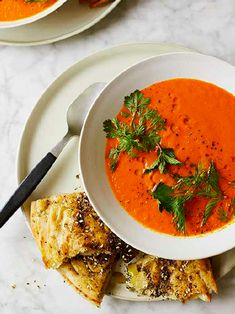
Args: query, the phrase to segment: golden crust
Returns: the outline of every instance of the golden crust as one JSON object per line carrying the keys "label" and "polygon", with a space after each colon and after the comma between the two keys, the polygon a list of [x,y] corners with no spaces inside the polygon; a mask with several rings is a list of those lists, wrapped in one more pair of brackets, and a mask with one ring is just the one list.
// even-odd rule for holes
{"label": "golden crust", "polygon": [[175,261],[162,259],[141,253],[137,256],[138,252],[114,236],[111,232],[101,221],[91,206],[84,193],[75,193],[71,194],[56,196],[33,202],[31,206],[31,225],[34,236],[41,251],[44,263],[47,268],[56,268],[59,272],[74,289],[98,307],[101,302],[111,275],[112,270],[117,254],[121,255],[124,261],[128,262],[134,257],[134,261],[127,265],[127,287],[137,293],[162,299],[178,300],[185,302],[192,299],[199,298],[205,301],[210,301],[212,292],[217,292],[217,287],[213,275],[209,259],[189,261]]}
{"label": "golden crust", "polygon": [[102,254],[97,256],[80,256],[76,258],[70,260],[69,262],[65,263],[58,268],[58,271],[73,288],[84,297],[97,306],[100,306],[108,283],[110,278],[115,258],[115,255],[106,255]]}
{"label": "golden crust", "polygon": [[31,207],[31,226],[33,234],[41,251],[44,263],[47,268],[57,268],[63,263],[79,254],[88,255],[104,253],[108,254],[112,253],[111,239],[112,235],[110,230],[103,224],[91,206],[84,193],[72,193],[74,194],[56,196],[32,202]]}
{"label": "golden crust", "polygon": [[209,259],[186,261],[175,261],[158,258],[148,255],[139,255],[136,261],[128,265],[127,270],[127,287],[132,290],[144,295],[166,299],[179,300],[183,302],[193,299],[199,298],[206,302],[210,301],[212,292],[217,292],[217,288],[215,280],[213,276],[211,265]]}

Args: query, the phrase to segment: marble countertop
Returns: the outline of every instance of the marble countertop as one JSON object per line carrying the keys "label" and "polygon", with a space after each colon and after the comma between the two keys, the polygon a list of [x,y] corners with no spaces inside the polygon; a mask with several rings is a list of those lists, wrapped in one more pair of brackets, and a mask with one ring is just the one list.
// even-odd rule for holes
{"label": "marble countertop", "polygon": [[[0,147],[1,169],[0,185],[1,185],[0,202],[2,206],[16,186],[15,166],[17,147],[20,135],[26,119],[37,100],[47,86],[61,73],[69,66],[79,59],[102,48],[122,42],[145,41],[154,41],[180,44],[202,52],[223,58],[235,65],[235,2],[231,0],[147,0],[123,0],[121,4],[106,18],[97,25],[83,34],[55,44],[45,46],[20,48],[0,46],[0,125],[1,143]],[[45,270],[41,263],[39,253],[20,211],[0,231],[0,314],[61,314],[84,313],[88,314],[97,313],[129,314],[134,313],[179,313],[184,310],[188,313],[220,313],[227,314],[234,313],[235,303],[235,270],[219,281],[219,295],[214,297],[211,305],[199,301],[191,302],[185,305],[173,302],[167,302],[133,303],[106,297],[100,311],[75,294],[71,288],[64,289],[64,283],[55,272]]]}

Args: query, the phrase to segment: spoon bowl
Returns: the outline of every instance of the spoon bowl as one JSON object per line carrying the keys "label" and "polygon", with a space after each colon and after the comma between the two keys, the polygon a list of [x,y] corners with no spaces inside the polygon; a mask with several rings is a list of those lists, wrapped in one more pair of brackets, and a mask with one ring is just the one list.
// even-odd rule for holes
{"label": "spoon bowl", "polygon": [[67,113],[67,120],[68,130],[69,134],[74,135],[80,135],[84,122],[85,119],[89,111],[90,107],[93,103],[95,99],[100,92],[105,87],[106,83],[101,82],[97,82],[88,87],[69,107]]}

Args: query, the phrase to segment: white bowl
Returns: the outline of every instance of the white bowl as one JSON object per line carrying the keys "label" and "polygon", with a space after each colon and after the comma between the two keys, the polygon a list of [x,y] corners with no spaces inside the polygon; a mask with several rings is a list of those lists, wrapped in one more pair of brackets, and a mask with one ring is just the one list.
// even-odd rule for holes
{"label": "white bowl", "polygon": [[151,58],[137,64],[128,69],[119,75],[105,87],[91,108],[84,124],[81,136],[79,148],[79,163],[81,175],[85,190],[92,204],[102,219],[110,228],[115,233],[122,239],[134,247],[144,252],[160,257],[172,259],[196,259],[208,257],[221,253],[234,247],[235,245],[235,224],[233,223],[219,230],[199,236],[187,237],[166,235],[151,230],[145,227],[136,221],[122,208],[112,192],[105,170],[104,154],[106,141],[105,135],[102,129],[103,121],[109,118],[115,117],[121,107],[124,97],[137,89],[142,89],[156,82],[162,81],[173,78],[191,78],[203,80],[214,84],[223,88],[231,93],[235,93],[235,67],[225,62],[213,57],[195,53],[174,53]]}
{"label": "white bowl", "polygon": [[40,19],[44,17],[53,12],[65,3],[68,0],[58,0],[55,3],[46,9],[32,16],[25,18],[12,21],[0,21],[0,29],[5,28],[10,28],[20,26],[31,23]]}

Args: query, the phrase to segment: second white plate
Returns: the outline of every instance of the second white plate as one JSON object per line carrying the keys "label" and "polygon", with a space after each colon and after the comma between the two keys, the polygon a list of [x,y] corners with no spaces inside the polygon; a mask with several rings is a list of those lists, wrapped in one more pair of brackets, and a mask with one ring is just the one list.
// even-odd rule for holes
{"label": "second white plate", "polygon": [[23,26],[7,29],[0,29],[0,44],[7,45],[27,46],[47,44],[50,43],[67,38],[80,33],[89,28],[98,22],[113,10],[121,0],[117,0],[105,6],[93,9],[90,9],[88,5],[84,5],[79,4],[78,0],[69,0],[56,11],[49,15],[35,22]]}

